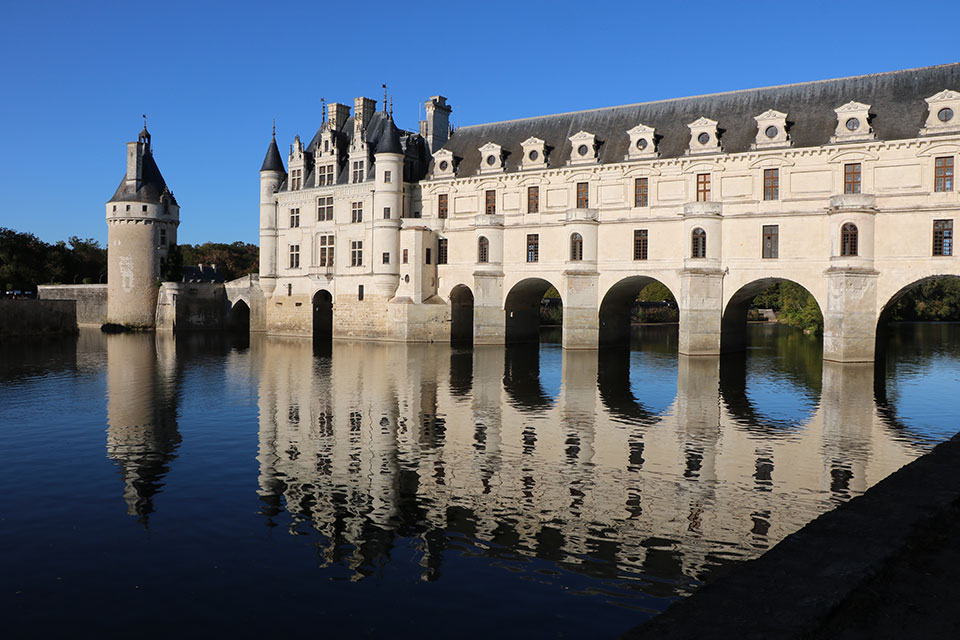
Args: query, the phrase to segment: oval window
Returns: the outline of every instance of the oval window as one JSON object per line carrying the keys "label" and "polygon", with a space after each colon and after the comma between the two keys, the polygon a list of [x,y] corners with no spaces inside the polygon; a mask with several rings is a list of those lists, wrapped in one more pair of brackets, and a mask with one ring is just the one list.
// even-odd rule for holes
{"label": "oval window", "polygon": [[778,135],[779,131],[778,127],[772,125],[765,128],[765,135],[769,138],[774,138]]}
{"label": "oval window", "polygon": [[646,149],[648,145],[648,142],[646,138],[641,138],[637,140],[636,144],[636,148],[641,151],[642,151]]}
{"label": "oval window", "polygon": [[954,114],[953,110],[950,108],[941,108],[938,113],[938,119],[943,122],[948,122],[953,118]]}
{"label": "oval window", "polygon": [[495,156],[491,155],[489,155],[486,160],[488,165],[492,166],[495,164],[496,160]]}
{"label": "oval window", "polygon": [[444,160],[440,162],[439,167],[441,171],[446,171],[448,167],[448,162]]}
{"label": "oval window", "polygon": [[581,145],[578,147],[578,151],[579,155],[584,156],[587,154],[588,149],[587,145]]}
{"label": "oval window", "polygon": [[531,150],[528,156],[531,161],[535,161],[539,158],[539,154],[537,150]]}
{"label": "oval window", "polygon": [[697,139],[698,139],[699,143],[704,145],[708,143],[710,139],[710,137],[708,133],[704,132],[699,135]]}
{"label": "oval window", "polygon": [[855,131],[860,127],[860,122],[858,118],[849,118],[845,124],[846,128],[850,131]]}

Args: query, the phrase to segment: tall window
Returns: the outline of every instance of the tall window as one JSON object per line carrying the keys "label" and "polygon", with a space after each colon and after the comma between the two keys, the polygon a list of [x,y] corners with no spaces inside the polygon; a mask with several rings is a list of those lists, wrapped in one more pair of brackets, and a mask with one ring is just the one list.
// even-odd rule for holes
{"label": "tall window", "polygon": [[302,185],[302,169],[292,169],[290,175],[290,190],[300,190]]}
{"label": "tall window", "polygon": [[300,226],[300,208],[294,208],[290,210],[290,228],[296,228]]}
{"label": "tall window", "polygon": [[447,218],[448,214],[448,194],[438,194],[438,217],[442,219]]}
{"label": "tall window", "polygon": [[762,258],[778,258],[778,225],[764,225],[762,230],[763,232],[763,237]]}
{"label": "tall window", "polygon": [[352,183],[358,183],[364,181],[365,177],[365,161],[362,160],[358,161],[354,161],[352,164]]}
{"label": "tall window", "polygon": [[699,202],[705,202],[710,200],[711,180],[711,176],[708,172],[703,174],[697,174],[696,178],[697,190],[697,196],[696,200]]}
{"label": "tall window", "polygon": [[527,234],[527,251],[526,262],[538,262],[539,254],[539,238],[538,234]]}
{"label": "tall window", "polygon": [[527,191],[528,199],[528,213],[535,213],[539,212],[539,187],[535,186],[531,187],[528,187]]}
{"label": "tall window", "polygon": [[383,210],[383,219],[390,219],[391,217],[391,207],[384,207]]}
{"label": "tall window", "polygon": [[334,183],[334,166],[331,164],[327,165],[318,166],[317,175],[317,186],[332,186]]}
{"label": "tall window", "polygon": [[934,220],[933,227],[933,256],[952,256],[953,226],[953,219],[947,219],[945,220]]}
{"label": "tall window", "polygon": [[582,236],[578,233],[573,233],[570,237],[570,261],[582,261],[583,257],[583,241]]}
{"label": "tall window", "polygon": [[289,246],[289,268],[293,269],[295,268],[299,268],[300,264],[300,248],[299,244],[293,244]]}
{"label": "tall window", "polygon": [[645,207],[649,205],[648,194],[648,178],[644,177],[635,179],[635,207]]}
{"label": "tall window", "polygon": [[332,267],[334,264],[334,235],[319,235],[318,252],[319,255],[318,266],[325,267]]}
{"label": "tall window", "polygon": [[496,214],[496,190],[487,190],[485,193],[485,213],[489,215]]}
{"label": "tall window", "polygon": [[382,264],[389,264],[390,262],[390,253],[388,252],[383,252],[382,255]]}
{"label": "tall window", "polygon": [[477,263],[489,263],[489,240],[485,237],[481,236],[478,240],[477,255]]}
{"label": "tall window", "polygon": [[691,250],[691,258],[706,258],[706,232],[701,228],[697,228],[693,230],[691,237],[692,241]]}
{"label": "tall window", "polygon": [[362,202],[353,202],[351,212],[351,223],[359,223],[363,221],[363,213]]}
{"label": "tall window", "polygon": [[767,201],[779,200],[779,169],[765,169],[763,172],[763,199]]}
{"label": "tall window", "polygon": [[935,159],[935,192],[946,192],[953,191],[954,165],[954,159],[952,155],[947,157],[939,157]]}
{"label": "tall window", "polygon": [[634,233],[634,260],[648,260],[648,231],[645,229],[637,229]]}
{"label": "tall window", "polygon": [[844,194],[857,194],[861,193],[861,163],[844,164]]}
{"label": "tall window", "polygon": [[166,229],[161,228],[159,231],[159,245],[162,247],[166,246],[167,242],[167,234]]}
{"label": "tall window", "polygon": [[429,265],[433,263],[431,261],[432,259],[432,252],[431,248],[425,248],[425,264]]}
{"label": "tall window", "polygon": [[333,221],[333,196],[328,197],[321,197],[317,199],[317,221]]}
{"label": "tall window", "polygon": [[407,264],[409,255],[408,253],[408,249],[403,249],[402,252],[402,262],[403,264]]}
{"label": "tall window", "polygon": [[383,179],[384,183],[391,183],[392,181],[392,172],[388,170],[386,170],[385,172],[384,170],[384,175]]}
{"label": "tall window", "polygon": [[363,262],[363,241],[351,241],[351,266],[362,266]]}
{"label": "tall window", "polygon": [[445,238],[440,238],[438,241],[437,264],[439,265],[448,263],[448,240]]}
{"label": "tall window", "polygon": [[576,208],[588,208],[589,204],[589,187],[587,182],[581,182],[576,184]]}
{"label": "tall window", "polygon": [[841,256],[858,256],[858,230],[855,224],[847,223],[843,225],[841,232]]}

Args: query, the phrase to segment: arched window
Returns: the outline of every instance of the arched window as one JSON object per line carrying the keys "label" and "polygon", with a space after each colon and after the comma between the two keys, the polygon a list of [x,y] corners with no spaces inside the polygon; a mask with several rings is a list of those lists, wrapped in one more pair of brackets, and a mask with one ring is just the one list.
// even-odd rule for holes
{"label": "arched window", "polygon": [[481,236],[478,240],[477,259],[478,263],[485,263],[489,262],[489,240],[485,237]]}
{"label": "arched window", "polygon": [[691,258],[706,258],[706,232],[701,228],[695,228],[692,233]]}
{"label": "arched window", "polygon": [[843,225],[841,235],[841,256],[858,256],[858,230],[856,225],[852,223],[847,223]]}
{"label": "arched window", "polygon": [[583,241],[582,236],[578,233],[573,233],[570,238],[570,261],[581,261],[583,258]]}

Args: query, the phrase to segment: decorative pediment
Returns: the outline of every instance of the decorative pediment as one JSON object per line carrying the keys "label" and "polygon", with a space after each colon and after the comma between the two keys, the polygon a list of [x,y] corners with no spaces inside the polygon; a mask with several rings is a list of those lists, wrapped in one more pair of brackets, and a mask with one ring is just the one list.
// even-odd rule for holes
{"label": "decorative pediment", "polygon": [[547,150],[545,141],[535,137],[530,137],[521,143],[522,148],[521,169],[530,169],[545,168],[547,165]]}
{"label": "decorative pediment", "polygon": [[434,162],[433,175],[438,178],[447,177],[453,177],[455,174],[455,159],[453,153],[446,149],[439,149],[433,156]]}
{"label": "decorative pediment", "polygon": [[504,156],[501,145],[489,142],[479,148],[480,158],[480,174],[498,172],[502,172],[504,167]]}
{"label": "decorative pediment", "polygon": [[834,110],[837,115],[837,123],[835,133],[831,138],[831,142],[851,142],[875,139],[875,134],[869,123],[869,115],[870,105],[852,101],[839,107]]}
{"label": "decorative pediment", "polygon": [[656,157],[659,155],[656,146],[655,128],[640,123],[627,131],[630,140],[625,160],[631,160]]}
{"label": "decorative pediment", "polygon": [[928,115],[924,127],[919,131],[920,135],[934,135],[944,133],[954,133],[960,131],[960,93],[950,90],[944,90],[924,100],[928,103]]}
{"label": "decorative pediment", "polygon": [[755,142],[752,148],[757,149],[788,146],[791,143],[786,128],[786,122],[787,114],[771,109],[755,117],[757,124],[757,132]]}
{"label": "decorative pediment", "polygon": [[598,156],[598,143],[594,134],[583,131],[580,131],[569,138],[571,145],[571,151],[569,164],[581,164],[596,163]]}
{"label": "decorative pediment", "polygon": [[718,122],[705,117],[701,117],[686,126],[690,129],[691,135],[688,154],[714,153],[722,151],[718,131]]}
{"label": "decorative pediment", "polygon": [[303,146],[299,135],[295,135],[294,143],[290,146],[290,150],[288,158],[288,164],[302,164],[304,161]]}

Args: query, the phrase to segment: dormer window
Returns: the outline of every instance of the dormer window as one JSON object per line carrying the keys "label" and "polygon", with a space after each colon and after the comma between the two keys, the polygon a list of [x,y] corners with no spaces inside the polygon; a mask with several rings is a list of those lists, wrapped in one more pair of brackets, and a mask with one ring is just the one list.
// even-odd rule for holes
{"label": "dormer window", "polygon": [[290,175],[290,190],[300,190],[302,187],[302,169],[292,169]]}
{"label": "dormer window", "polygon": [[837,115],[837,123],[835,133],[831,138],[831,142],[838,143],[871,140],[875,138],[873,130],[869,123],[870,115],[869,116],[870,105],[852,101],[834,110]]}
{"label": "dormer window", "polygon": [[719,139],[717,122],[705,117],[702,117],[697,120],[687,125],[691,133],[691,140],[688,153],[693,154],[710,153],[714,153],[722,151]]}
{"label": "dormer window", "polygon": [[757,121],[757,132],[753,148],[758,149],[786,146],[791,145],[787,131],[786,122],[787,114],[771,109],[753,118]]}
{"label": "dormer window", "polygon": [[521,159],[521,169],[530,169],[545,168],[547,164],[546,142],[536,137],[531,137],[521,143],[523,155]]}
{"label": "dormer window", "polygon": [[435,177],[453,177],[454,173],[454,156],[449,150],[441,149],[434,154],[434,170],[433,172]]}
{"label": "dormer window", "polygon": [[501,145],[490,142],[479,148],[481,159],[480,173],[486,173],[501,172],[504,167],[504,156]]}
{"label": "dormer window", "polygon": [[365,178],[365,162],[362,160],[358,161],[354,161],[352,164],[352,183],[358,183],[363,182]]}
{"label": "dormer window", "polygon": [[334,183],[334,167],[332,163],[327,165],[322,165],[317,168],[317,186],[332,186]]}
{"label": "dormer window", "polygon": [[941,133],[955,133],[960,131],[960,118],[956,117],[960,109],[960,93],[949,90],[945,90],[925,99],[928,105],[928,115],[924,127],[919,131],[920,135],[933,135]]}
{"label": "dormer window", "polygon": [[657,156],[655,132],[654,128],[643,124],[639,124],[627,131],[630,141],[627,151],[626,160],[633,160]]}
{"label": "dormer window", "polygon": [[593,164],[597,162],[598,156],[599,143],[594,134],[583,131],[580,131],[569,138],[571,145],[571,154],[569,164],[573,165],[580,164]]}

